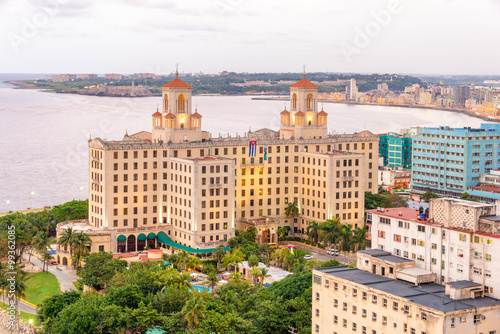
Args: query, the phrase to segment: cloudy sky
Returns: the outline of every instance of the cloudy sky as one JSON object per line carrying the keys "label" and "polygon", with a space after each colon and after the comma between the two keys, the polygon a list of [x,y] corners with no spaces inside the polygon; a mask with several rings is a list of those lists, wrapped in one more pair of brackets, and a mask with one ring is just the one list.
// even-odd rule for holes
{"label": "cloudy sky", "polygon": [[500,0],[219,0],[0,0],[0,73],[128,73],[143,72],[170,73],[178,62],[180,71],[214,73],[224,70],[242,72],[300,72],[304,63],[309,71],[446,74],[500,74]]}

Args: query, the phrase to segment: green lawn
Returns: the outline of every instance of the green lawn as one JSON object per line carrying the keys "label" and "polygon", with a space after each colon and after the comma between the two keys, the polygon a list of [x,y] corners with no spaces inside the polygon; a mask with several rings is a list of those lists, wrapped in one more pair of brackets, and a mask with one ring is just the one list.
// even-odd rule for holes
{"label": "green lawn", "polygon": [[[33,325],[36,326],[40,326],[41,324],[40,320],[38,319],[36,314],[27,313],[22,311],[21,312],[21,318],[26,321],[28,322],[31,320],[33,320]],[[1,309],[2,308],[7,308],[7,304],[0,302]]]}
{"label": "green lawn", "polygon": [[41,272],[37,273],[29,273],[26,282],[25,300],[37,306],[43,299],[62,293],[60,287],[55,275],[45,272]]}

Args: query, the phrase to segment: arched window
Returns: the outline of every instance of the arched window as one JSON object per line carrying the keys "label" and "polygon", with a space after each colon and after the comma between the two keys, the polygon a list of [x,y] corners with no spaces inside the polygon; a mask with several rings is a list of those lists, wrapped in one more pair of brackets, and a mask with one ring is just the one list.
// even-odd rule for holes
{"label": "arched window", "polygon": [[182,93],[179,97],[178,102],[178,112],[185,112],[186,110],[186,99],[184,95]]}
{"label": "arched window", "polygon": [[297,106],[297,98],[296,94],[293,94],[292,99],[292,110],[296,110]]}
{"label": "arched window", "polygon": [[308,94],[307,99],[307,110],[313,110],[313,96],[312,94]]}
{"label": "arched window", "polygon": [[164,95],[164,112],[168,112],[168,95]]}

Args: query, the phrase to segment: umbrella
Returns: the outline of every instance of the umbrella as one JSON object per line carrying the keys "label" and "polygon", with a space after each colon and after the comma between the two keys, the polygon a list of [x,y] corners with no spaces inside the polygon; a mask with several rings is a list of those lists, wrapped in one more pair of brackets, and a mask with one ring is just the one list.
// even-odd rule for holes
{"label": "umbrella", "polygon": [[226,272],[222,275],[224,276],[228,276],[232,274],[230,272]]}
{"label": "umbrella", "polygon": [[190,275],[194,277],[198,276],[198,274],[196,273],[190,273]]}
{"label": "umbrella", "polygon": [[228,283],[228,281],[224,280],[220,280],[219,283],[224,284]]}

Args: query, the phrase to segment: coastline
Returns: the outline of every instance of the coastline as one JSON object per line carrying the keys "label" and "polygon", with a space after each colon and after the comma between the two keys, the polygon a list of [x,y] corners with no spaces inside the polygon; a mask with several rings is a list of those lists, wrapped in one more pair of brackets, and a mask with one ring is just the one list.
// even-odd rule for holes
{"label": "coastline", "polygon": [[[353,101],[336,101],[320,100],[321,103],[332,103],[350,105],[380,106],[389,107],[397,107],[445,111],[459,113],[484,120],[484,121],[500,123],[500,118],[493,117],[476,113],[478,112],[463,109],[439,107],[435,106],[409,105],[380,104],[374,103],[365,103]],[[161,94],[152,93],[147,95],[124,95],[102,94],[86,94],[77,90],[72,90],[54,91],[45,89],[41,89],[35,85],[26,83],[27,82],[12,80],[8,80],[4,82],[15,86],[15,89],[38,89],[44,92],[49,92],[63,94],[69,94],[95,96],[118,97],[140,98],[144,97],[161,96]],[[288,101],[289,97],[288,95],[269,94],[269,97],[260,95],[250,98],[254,100]],[[195,94],[193,96],[251,96],[254,94]]]}
{"label": "coastline", "polygon": [[[318,103],[330,103],[350,105],[376,106],[391,107],[413,108],[418,109],[422,109],[442,111],[447,111],[451,112],[460,113],[468,116],[478,118],[490,122],[495,122],[500,123],[500,118],[496,118],[485,115],[480,114],[474,111],[467,110],[454,108],[436,107],[417,105],[404,105],[384,104],[370,103],[366,103],[351,101],[337,101],[319,100]],[[289,97],[285,96],[286,97],[257,97],[251,99],[253,100],[269,100],[284,101],[288,101]]]}

